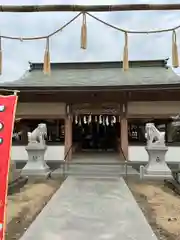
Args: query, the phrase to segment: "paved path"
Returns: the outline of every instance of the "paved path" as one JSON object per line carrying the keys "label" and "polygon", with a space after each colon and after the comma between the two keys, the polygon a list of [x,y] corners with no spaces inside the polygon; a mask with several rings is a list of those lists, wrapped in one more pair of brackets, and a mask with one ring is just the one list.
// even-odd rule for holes
{"label": "paved path", "polygon": [[61,187],[56,193],[44,209],[35,220],[21,239],[22,240],[84,240],[157,240],[157,239],[146,220],[123,179],[110,179],[106,180],[96,179],[80,179],[73,177],[68,177]]}

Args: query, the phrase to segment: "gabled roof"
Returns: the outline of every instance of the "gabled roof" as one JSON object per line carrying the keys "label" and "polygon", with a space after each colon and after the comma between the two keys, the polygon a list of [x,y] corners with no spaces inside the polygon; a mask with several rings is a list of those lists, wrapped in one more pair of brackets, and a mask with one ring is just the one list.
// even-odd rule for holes
{"label": "gabled roof", "polygon": [[43,63],[30,63],[30,69],[25,73],[21,79],[15,81],[2,84],[0,86],[17,87],[105,87],[110,86],[114,87],[137,86],[144,85],[148,87],[148,85],[157,85],[176,84],[180,84],[180,77],[176,74],[173,71],[170,67],[167,67],[167,60],[151,60],[147,61],[130,61],[129,63],[130,67],[128,71],[123,71],[122,66],[122,62],[90,62],[58,63],[51,63],[51,74],[46,76],[43,72]]}

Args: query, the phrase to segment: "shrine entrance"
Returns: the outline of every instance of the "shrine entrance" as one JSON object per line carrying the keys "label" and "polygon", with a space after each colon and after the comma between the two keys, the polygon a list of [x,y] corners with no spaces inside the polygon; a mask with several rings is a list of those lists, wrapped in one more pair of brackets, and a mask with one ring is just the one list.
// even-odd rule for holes
{"label": "shrine entrance", "polygon": [[75,104],[67,105],[67,116],[65,122],[65,155],[69,150],[68,159],[72,159],[72,154],[74,159],[76,153],[90,152],[99,153],[108,153],[106,152],[114,153],[118,156],[124,160],[128,159],[128,135],[127,112],[127,104],[106,104],[108,103],[100,104],[92,104],[88,103],[84,104]]}
{"label": "shrine entrance", "polygon": [[76,147],[76,152],[90,151],[97,152],[105,152],[109,151],[114,152],[119,152],[120,130],[120,105],[116,103],[114,105],[113,103],[95,104],[86,103],[84,104],[75,104],[71,106],[72,116],[73,116],[72,127],[73,145],[77,146]]}
{"label": "shrine entrance", "polygon": [[73,142],[76,146],[76,151],[105,151],[118,152],[120,133],[120,124],[117,120],[118,117],[113,115],[78,115],[80,116],[75,116],[73,120]]}

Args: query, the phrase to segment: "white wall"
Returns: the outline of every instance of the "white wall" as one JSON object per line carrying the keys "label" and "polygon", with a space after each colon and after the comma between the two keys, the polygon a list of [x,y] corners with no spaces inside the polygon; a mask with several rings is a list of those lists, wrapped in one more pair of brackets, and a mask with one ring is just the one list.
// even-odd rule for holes
{"label": "white wall", "polygon": [[[142,146],[129,146],[129,160],[132,161],[148,161],[148,155],[144,147]],[[64,150],[65,150],[64,146],[48,146],[45,156],[45,160],[48,161],[54,160],[55,161],[63,160],[64,158]],[[11,155],[12,160],[17,161],[17,160],[22,161],[27,161],[28,158],[27,153],[25,149],[25,146],[12,146],[12,150]],[[166,155],[166,161],[169,162],[180,162],[180,147],[168,147],[168,151]]]}
{"label": "white wall", "polygon": [[[64,153],[65,147],[63,146],[48,146],[45,155],[45,159],[46,161],[53,160],[64,160]],[[19,160],[20,161],[26,161],[28,160],[28,156],[26,150],[25,151],[25,146],[12,146],[11,155],[11,159],[15,161]]]}
{"label": "white wall", "polygon": [[[148,161],[148,155],[145,149],[145,147],[141,146],[129,146],[129,160],[132,161]],[[166,154],[166,162],[180,162],[180,146],[173,146],[169,147],[168,148],[168,152]]]}

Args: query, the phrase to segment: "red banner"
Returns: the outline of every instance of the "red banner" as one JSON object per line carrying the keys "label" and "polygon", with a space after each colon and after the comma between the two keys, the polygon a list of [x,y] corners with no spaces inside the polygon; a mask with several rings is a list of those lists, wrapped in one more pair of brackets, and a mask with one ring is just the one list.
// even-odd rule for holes
{"label": "red banner", "polygon": [[6,203],[8,184],[8,177],[10,161],[11,148],[12,138],[13,129],[14,125],[15,113],[16,109],[17,97],[16,95],[12,95],[8,96],[0,96],[0,240],[4,240],[5,230],[5,225]]}

